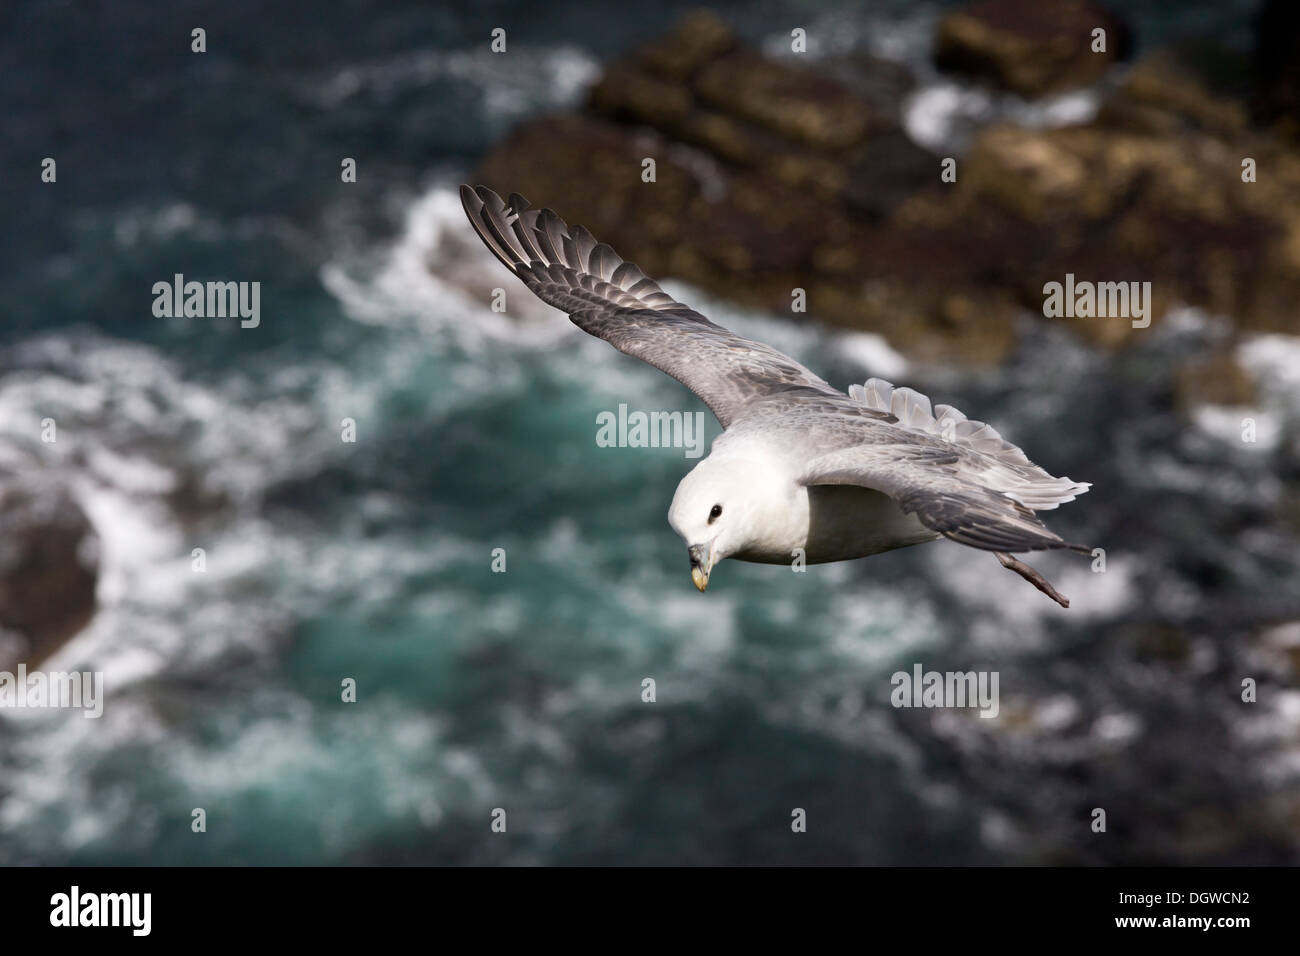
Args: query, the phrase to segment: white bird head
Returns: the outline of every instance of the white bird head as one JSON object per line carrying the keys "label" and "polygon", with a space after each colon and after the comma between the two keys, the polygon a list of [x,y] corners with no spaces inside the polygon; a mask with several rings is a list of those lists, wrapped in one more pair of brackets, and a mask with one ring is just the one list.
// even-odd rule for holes
{"label": "white bird head", "polygon": [[764,497],[768,490],[760,469],[754,463],[734,458],[716,459],[711,457],[703,460],[679,482],[669,510],[668,522],[687,544],[693,582],[700,591],[706,590],[713,567],[727,557],[745,551],[751,543],[752,531],[764,505]]}

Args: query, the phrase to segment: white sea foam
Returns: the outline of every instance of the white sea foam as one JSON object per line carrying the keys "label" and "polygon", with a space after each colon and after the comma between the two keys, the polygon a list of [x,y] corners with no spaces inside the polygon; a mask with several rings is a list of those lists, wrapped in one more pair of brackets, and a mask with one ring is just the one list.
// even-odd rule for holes
{"label": "white sea foam", "polygon": [[964,152],[976,130],[997,122],[1008,121],[1028,129],[1050,129],[1087,123],[1094,118],[1100,106],[1101,96],[1096,89],[1076,90],[1034,101],[947,79],[937,79],[923,85],[908,95],[902,106],[902,125],[915,142],[935,151],[950,154]]}
{"label": "white sea foam", "polygon": [[487,121],[502,123],[542,107],[556,108],[570,104],[595,77],[599,69],[598,61],[588,52],[573,46],[542,48],[511,46],[508,55],[492,53],[486,40],[472,49],[446,50],[429,49],[415,50],[380,59],[351,64],[324,76],[311,76],[296,86],[299,94],[322,108],[337,109],[356,96],[365,96],[382,103],[408,90],[422,90],[439,81],[456,80],[480,92]]}
{"label": "white sea foam", "polygon": [[1259,379],[1267,397],[1283,406],[1293,415],[1300,415],[1300,337],[1275,333],[1259,335],[1248,338],[1238,349],[1237,356],[1242,365]]}
{"label": "white sea foam", "polygon": [[779,58],[800,58],[818,60],[864,51],[876,57],[905,64],[917,69],[928,65],[931,42],[940,7],[922,0],[908,5],[906,9],[879,16],[858,6],[812,12],[806,22],[790,24],[806,28],[807,48],[805,53],[793,54],[790,30],[784,29],[766,36],[762,42],[762,51],[769,56]]}
{"label": "white sea foam", "polygon": [[[1259,397],[1255,405],[1199,405],[1192,410],[1192,422],[1206,434],[1246,455],[1261,455],[1276,450],[1286,435],[1287,424],[1300,418],[1300,338],[1279,333],[1249,336],[1236,350],[1236,359],[1258,385]],[[1270,487],[1275,491],[1280,490],[1272,475],[1268,477]],[[1248,423],[1254,441],[1244,441]]]}
{"label": "white sea foam", "polygon": [[1027,128],[1052,128],[1087,123],[1096,115],[1101,99],[1099,88],[1086,88],[1031,100],[937,71],[931,53],[941,6],[923,2],[883,16],[866,14],[860,10],[832,10],[811,16],[807,29],[807,52],[794,55],[789,30],[771,34],[763,41],[763,50],[769,56],[793,60],[838,58],[861,52],[905,66],[917,84],[901,103],[900,116],[905,131],[916,143],[949,156],[964,152],[976,130],[995,122],[1008,121]]}

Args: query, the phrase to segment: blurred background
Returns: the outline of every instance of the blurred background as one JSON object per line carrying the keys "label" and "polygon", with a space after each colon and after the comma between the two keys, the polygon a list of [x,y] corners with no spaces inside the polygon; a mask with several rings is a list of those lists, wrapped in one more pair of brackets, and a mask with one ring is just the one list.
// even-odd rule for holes
{"label": "blurred background", "polygon": [[[1143,0],[1104,10],[1089,3],[699,2],[421,2],[85,4],[15,0],[0,10],[0,206],[0,666],[104,672],[105,714],[0,710],[0,864],[719,864],[1279,864],[1300,862],[1300,98],[1299,33],[1287,3]],[[1095,483],[1092,492],[1047,519],[1064,536],[1106,548],[1104,574],[1076,555],[1033,559],[1074,603],[1062,610],[983,554],[944,542],[806,572],[728,562],[698,595],[665,511],[688,461],[679,449],[597,448],[600,411],[703,408],[677,383],[581,334],[513,281],[472,236],[454,191],[466,179],[522,194],[591,230],[716,321],[784,349],[841,387],[879,375],[988,421],[1050,471]],[[1002,712],[892,709],[888,676],[912,668],[999,671]],[[1043,318],[1042,286],[1069,273],[1094,281],[1151,281],[1155,320]],[[154,282],[260,281],[262,322],[153,316]],[[490,832],[492,808],[508,810],[508,833]],[[790,312],[792,288],[806,289],[808,314]],[[496,286],[507,289],[507,314],[487,308]],[[639,180],[644,156],[657,159],[657,182]],[[57,159],[57,182],[40,181],[42,158]],[[956,183],[940,182],[942,158],[956,158]],[[807,833],[790,832],[793,808],[807,810]],[[491,573],[492,549],[506,549],[507,573]],[[207,53],[190,52],[194,28],[206,29]],[[357,681],[357,703],[341,702],[342,679]],[[1095,807],[1107,810],[1107,833],[1089,829]]]}

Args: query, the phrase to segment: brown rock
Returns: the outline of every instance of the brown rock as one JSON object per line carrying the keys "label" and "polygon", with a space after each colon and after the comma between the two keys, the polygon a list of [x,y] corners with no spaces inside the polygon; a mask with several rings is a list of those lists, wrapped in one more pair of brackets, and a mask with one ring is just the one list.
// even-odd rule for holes
{"label": "brown rock", "polygon": [[[1151,281],[1156,320],[1172,305],[1186,302],[1234,317],[1245,327],[1282,331],[1295,327],[1295,303],[1300,301],[1300,182],[1293,159],[1262,142],[1231,145],[1213,137],[1190,132],[1172,137],[1092,125],[1039,132],[1003,126],[984,131],[965,160],[954,203],[931,212],[937,221],[946,213],[950,230],[983,221],[989,248],[1018,267],[1005,271],[990,263],[991,274],[1015,287],[1027,307],[1041,308],[1043,283],[1062,280],[1067,272],[1087,281]],[[1120,341],[1131,337],[1123,322],[1087,322],[1080,330]],[[1269,175],[1254,184],[1241,182],[1242,149],[1250,149]]]}
{"label": "brown rock", "polygon": [[1246,70],[1237,55],[1209,43],[1189,41],[1176,46],[1157,50],[1141,59],[1133,68],[1116,94],[1103,106],[1099,121],[1104,126],[1163,136],[1174,136],[1187,129],[1203,132],[1222,138],[1238,138],[1244,135],[1249,125],[1249,109],[1240,94],[1244,83],[1240,76]]}
{"label": "brown rock", "polygon": [[609,68],[591,90],[590,103],[593,110],[616,120],[643,123],[664,130],[681,130],[690,118],[695,107],[694,99],[686,86],[629,64],[615,64]]}
{"label": "brown rock", "polygon": [[[996,362],[1014,345],[1017,304],[1006,291],[984,288],[970,279],[967,240],[887,228],[849,205],[817,198],[818,187],[793,185],[804,175],[793,170],[754,170],[720,167],[702,175],[700,158],[649,131],[636,132],[607,119],[558,115],[520,126],[484,160],[477,179],[500,191],[517,191],[528,197],[562,196],[557,211],[572,224],[582,224],[652,275],[675,276],[743,304],[788,313],[793,288],[806,289],[811,314],[836,324],[881,332],[911,355],[945,361]],[[657,182],[641,181],[641,158],[648,155],[657,157]],[[576,156],[582,156],[584,190],[573,191],[571,170]],[[937,183],[937,164],[927,163]],[[720,191],[709,177],[721,177]]]}
{"label": "brown rock", "polygon": [[[1125,54],[1128,44],[1128,30],[1116,17],[1089,0],[1057,0],[1048,4],[1038,0],[983,0],[947,14],[938,23],[935,48],[935,64],[941,69],[964,73],[1030,98],[1092,83],[1100,78],[1110,64]],[[1106,53],[1093,52],[1092,31],[1097,28],[1106,29]]]}
{"label": "brown rock", "polygon": [[[710,14],[612,65],[593,89],[586,114],[537,119],[518,128],[485,158],[479,178],[502,192],[519,191],[590,229],[650,274],[683,279],[741,303],[786,313],[794,287],[806,289],[810,315],[836,324],[879,332],[910,356],[943,361],[997,362],[1015,345],[1020,318],[1042,314],[1048,282],[1150,283],[1150,315],[1155,322],[1174,305],[1191,304],[1231,317],[1245,330],[1295,331],[1300,313],[1300,161],[1273,137],[1249,127],[1240,93],[1241,63],[1213,44],[1178,44],[1141,62],[1091,124],[1048,130],[1000,126],[982,130],[959,163],[956,183],[940,182],[940,159],[909,141],[897,117],[900,79],[868,58],[850,57],[815,67],[769,60],[742,45]],[[992,0],[955,13],[1012,36],[1010,44],[1043,41],[1051,84],[1077,74],[1076,53],[1095,69],[1121,52],[1123,32],[1098,7],[1081,0],[1051,6]],[[1089,341],[1115,348],[1142,334],[1129,317],[1053,318]],[[1091,54],[1089,33],[1096,24],[1108,28],[1108,55]],[[1257,163],[1257,182],[1242,182],[1242,160]],[[640,179],[645,157],[656,160],[657,181]]]}
{"label": "brown rock", "polygon": [[34,667],[86,624],[94,612],[97,574],[97,536],[89,521],[66,487],[50,474],[40,471],[6,471],[0,474],[0,526],[5,530],[0,539],[0,629],[18,637],[15,647],[7,643],[0,669],[12,670],[20,661]]}
{"label": "brown rock", "polygon": [[671,80],[685,80],[707,63],[729,52],[738,45],[735,35],[723,20],[710,11],[700,10],[688,14],[666,35],[642,47],[634,57],[637,65]]}
{"label": "brown rock", "polygon": [[1185,413],[1204,405],[1253,406],[1258,396],[1256,383],[1249,373],[1238,364],[1231,354],[1218,354],[1191,360],[1178,369],[1175,379],[1175,399],[1180,410]]}
{"label": "brown rock", "polygon": [[824,151],[832,151],[851,146],[863,139],[868,130],[870,106],[835,78],[813,70],[766,59],[754,51],[742,49],[712,62],[701,70],[692,85],[700,100],[720,111],[734,115],[781,137]]}

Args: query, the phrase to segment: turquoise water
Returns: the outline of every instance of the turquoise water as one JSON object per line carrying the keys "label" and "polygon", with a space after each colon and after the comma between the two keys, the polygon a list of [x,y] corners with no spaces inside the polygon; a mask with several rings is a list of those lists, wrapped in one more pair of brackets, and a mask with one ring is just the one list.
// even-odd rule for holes
{"label": "turquoise water", "polygon": [[[944,543],[804,573],[728,562],[700,596],[665,512],[688,461],[679,449],[598,448],[596,415],[618,408],[702,410],[681,387],[528,302],[507,319],[484,308],[481,291],[506,280],[464,227],[454,189],[480,150],[518,118],[574,101],[606,53],[661,30],[666,12],[646,3],[596,25],[579,5],[500,4],[464,14],[425,4],[338,9],[177,6],[74,21],[64,6],[24,3],[6,14],[3,68],[15,106],[3,155],[17,168],[50,151],[60,160],[57,189],[4,180],[6,217],[0,435],[70,481],[102,537],[100,612],[49,667],[104,670],[109,697],[102,720],[39,713],[0,720],[0,863],[938,863],[1179,861],[1190,819],[1227,819],[1225,842],[1201,860],[1295,862],[1260,807],[1262,795],[1292,795],[1295,728],[1284,686],[1255,712],[1242,713],[1231,691],[1244,668],[1267,675],[1254,634],[1300,613],[1291,590],[1300,549],[1266,506],[1297,462],[1288,439],[1300,419],[1295,340],[1257,341],[1243,357],[1263,380],[1275,442],[1249,456],[1214,430],[1175,425],[1168,395],[1175,362],[1214,334],[1215,319],[1188,311],[1118,360],[1037,328],[1007,369],[977,373],[911,366],[880,340],[745,313],[671,281],[669,289],[722,323],[780,346],[843,386],[875,374],[907,382],[994,424],[1054,470],[1097,485],[1052,521],[1071,537],[1107,543],[1108,573],[1059,555],[1038,562],[1075,604],[1063,613],[985,556]],[[1003,720],[889,708],[889,674],[915,663],[1001,671]],[[152,318],[150,287],[173,275],[262,280],[262,324]],[[1186,661],[1144,658],[1142,636],[1162,626],[1190,635]],[[504,67],[490,60],[477,39],[507,19],[520,57]],[[1115,808],[1122,839],[1100,843],[1079,823],[1100,800]],[[756,39],[780,34],[791,14],[772,4],[738,18]],[[871,14],[905,40],[923,31],[924,16],[883,5]],[[203,21],[212,51],[199,61],[174,44]],[[31,439],[45,415],[61,422],[55,447]],[[356,186],[337,181],[341,155],[359,157]],[[794,807],[808,810],[808,833],[789,832]],[[190,832],[193,809],[207,811],[207,833]],[[506,834],[489,829],[496,807],[508,811]],[[192,548],[206,549],[207,571],[191,570]],[[340,440],[343,418],[356,421],[356,443]],[[643,679],[656,680],[656,702],[642,701]],[[356,681],[356,703],[341,700],[344,679]]]}

